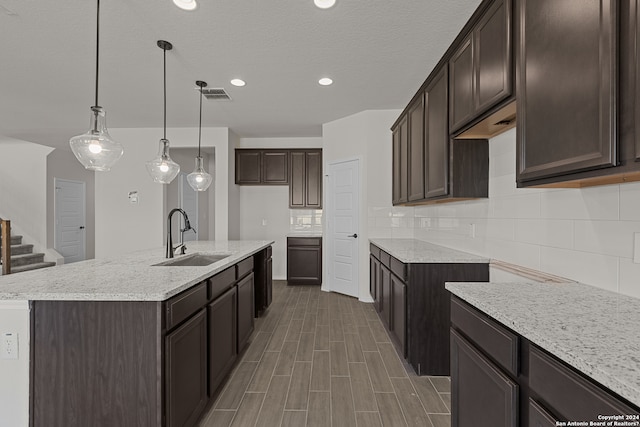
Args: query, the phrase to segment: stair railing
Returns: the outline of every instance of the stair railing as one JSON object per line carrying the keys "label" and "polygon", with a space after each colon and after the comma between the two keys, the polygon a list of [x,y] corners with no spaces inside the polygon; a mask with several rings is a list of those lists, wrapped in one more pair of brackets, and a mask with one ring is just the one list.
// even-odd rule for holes
{"label": "stair railing", "polygon": [[11,229],[10,220],[5,220],[0,218],[1,231],[0,231],[2,243],[0,254],[0,258],[2,262],[2,274],[7,275],[11,273]]}

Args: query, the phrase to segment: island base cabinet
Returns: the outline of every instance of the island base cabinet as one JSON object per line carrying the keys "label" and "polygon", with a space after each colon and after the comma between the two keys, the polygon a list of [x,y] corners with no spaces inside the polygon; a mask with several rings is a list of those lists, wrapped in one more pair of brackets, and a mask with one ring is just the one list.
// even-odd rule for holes
{"label": "island base cabinet", "polygon": [[248,340],[254,328],[254,274],[252,273],[238,282],[237,289],[238,295],[237,338],[238,354],[242,351],[248,342]]}
{"label": "island base cabinet", "polygon": [[207,384],[207,321],[206,310],[204,308],[189,320],[166,337],[166,375],[165,379],[166,397],[166,427],[176,427],[188,425],[195,425],[208,401]]}
{"label": "island base cabinet", "polygon": [[209,348],[210,370],[209,391],[210,397],[214,394],[224,379],[237,358],[237,336],[236,332],[237,328],[237,288],[234,287],[228,291],[217,299],[208,306],[209,322]]}
{"label": "island base cabinet", "polygon": [[452,427],[518,427],[518,386],[463,338],[452,329],[451,334],[451,361],[452,413]]}

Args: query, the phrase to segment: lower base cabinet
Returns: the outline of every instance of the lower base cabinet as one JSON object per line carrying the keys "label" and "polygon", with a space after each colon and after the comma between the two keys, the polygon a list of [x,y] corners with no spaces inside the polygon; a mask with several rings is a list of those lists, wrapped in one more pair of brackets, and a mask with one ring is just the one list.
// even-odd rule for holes
{"label": "lower base cabinet", "polygon": [[238,353],[237,348],[237,298],[238,292],[235,286],[208,305],[210,366],[209,379],[209,392],[212,396],[220,385],[233,365],[237,358]]}
{"label": "lower base cabinet", "polygon": [[294,285],[318,285],[322,284],[322,237],[287,237],[287,283]]}
{"label": "lower base cabinet", "polygon": [[167,426],[175,427],[195,424],[208,401],[207,382],[207,310],[202,309],[188,321],[169,334],[165,338],[166,348],[166,371],[165,384],[167,408],[166,412]]}
{"label": "lower base cabinet", "polygon": [[458,298],[451,296],[451,399],[452,427],[551,427],[561,425],[601,425],[600,415],[617,415],[640,416],[640,408],[626,402],[609,390],[485,314]]}
{"label": "lower base cabinet", "polygon": [[237,344],[238,352],[239,353],[244,349],[254,328],[254,286],[254,275],[251,273],[237,284],[238,298],[238,311],[237,334],[238,340]]}

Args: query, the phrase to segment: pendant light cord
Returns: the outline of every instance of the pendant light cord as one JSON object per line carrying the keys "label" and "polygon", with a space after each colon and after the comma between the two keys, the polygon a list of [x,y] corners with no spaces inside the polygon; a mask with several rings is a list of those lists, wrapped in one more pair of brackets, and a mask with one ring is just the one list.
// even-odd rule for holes
{"label": "pendant light cord", "polygon": [[200,86],[200,108],[199,127],[198,147],[198,157],[201,157],[201,153],[200,149],[201,145],[201,137],[202,117],[202,96],[203,98],[202,90],[202,86]]}
{"label": "pendant light cord", "polygon": [[100,0],[97,0],[97,23],[96,30],[97,28],[96,43],[96,73],[95,96],[95,102],[94,106],[97,108],[99,106],[98,101],[98,92],[99,70],[99,38],[100,16]]}
{"label": "pendant light cord", "polygon": [[164,107],[164,118],[163,129],[164,127],[163,137],[166,141],[166,86],[166,48],[163,48],[163,64],[164,62],[163,69],[163,93],[164,103],[163,101]]}

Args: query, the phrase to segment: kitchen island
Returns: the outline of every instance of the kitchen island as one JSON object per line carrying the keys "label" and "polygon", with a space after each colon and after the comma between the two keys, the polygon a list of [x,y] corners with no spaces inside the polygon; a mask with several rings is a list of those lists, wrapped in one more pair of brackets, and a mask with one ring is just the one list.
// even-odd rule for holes
{"label": "kitchen island", "polygon": [[254,259],[263,259],[273,241],[214,241],[189,243],[187,254],[222,255],[223,259],[204,266],[167,266],[163,248],[141,251],[103,260],[93,260],[25,273],[0,277],[0,300],[28,300],[30,308],[30,422],[35,426],[105,425],[166,426],[196,425],[247,343],[253,328],[254,308],[254,277],[267,277]]}
{"label": "kitchen island", "polygon": [[[446,288],[451,292],[452,348],[452,426],[552,426],[559,422],[589,422],[624,421],[631,423],[618,425],[640,425],[640,317],[640,300],[579,283],[489,283],[447,283]],[[476,405],[478,389],[483,391],[482,409]],[[621,414],[632,418],[598,418]]]}

